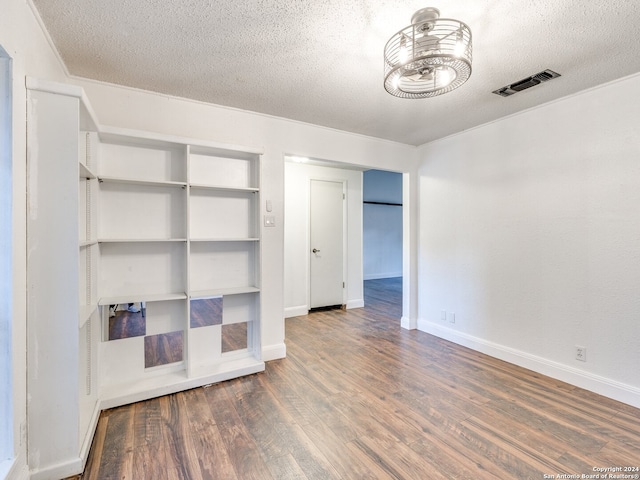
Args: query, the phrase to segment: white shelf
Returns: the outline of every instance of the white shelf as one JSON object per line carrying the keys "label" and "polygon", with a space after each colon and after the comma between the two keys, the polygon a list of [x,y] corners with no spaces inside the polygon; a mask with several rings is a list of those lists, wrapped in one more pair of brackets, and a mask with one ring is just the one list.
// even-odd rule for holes
{"label": "white shelf", "polygon": [[249,187],[237,187],[217,185],[209,185],[203,184],[189,183],[190,187],[193,189],[199,189],[208,190],[238,192],[253,192],[251,193],[259,192],[259,188]]}
{"label": "white shelf", "polygon": [[94,179],[98,177],[86,166],[82,163],[79,163],[79,178],[92,179]]}
{"label": "white shelf", "polygon": [[183,292],[176,292],[178,293],[156,294],[136,294],[134,293],[126,295],[100,298],[98,305],[102,306],[127,303],[144,301],[145,302],[180,300],[187,299],[187,294]]}
{"label": "white shelf", "polygon": [[85,248],[90,246],[95,245],[98,243],[98,240],[91,240],[87,241],[80,241],[79,243],[79,247],[81,248]]}
{"label": "white shelf", "polygon": [[185,242],[188,240],[185,238],[169,238],[157,239],[147,238],[149,239],[141,238],[132,238],[112,239],[108,239],[102,238],[98,239],[97,243],[151,243],[174,242]]}
{"label": "white shelf", "polygon": [[154,186],[163,187],[176,187],[185,188],[187,184],[186,182],[168,181],[155,181],[135,179],[127,178],[115,177],[103,176],[99,176],[98,179],[100,183],[116,183],[134,185]]}
{"label": "white shelf", "polygon": [[221,296],[228,295],[234,295],[250,293],[257,293],[261,291],[258,287],[250,286],[245,287],[225,288],[216,289],[212,289],[192,291],[189,294],[189,298],[192,299],[204,298]]}
{"label": "white shelf", "polygon": [[235,377],[226,375],[232,375],[236,376],[241,370],[243,375],[264,371],[265,366],[264,362],[257,360],[253,354],[245,350],[240,354],[228,356],[236,357],[222,363],[218,362],[210,364],[204,364],[194,368],[190,375],[195,378],[207,378],[213,381],[204,384],[214,383]]}
{"label": "white shelf", "polygon": [[264,153],[264,149],[260,147],[251,147],[244,145],[233,144],[200,140],[195,138],[174,135],[160,134],[146,131],[129,129],[103,125],[100,129],[100,139],[107,142],[118,143],[124,140],[137,144],[144,144],[146,141],[148,144],[165,146],[168,148],[184,145],[190,145],[193,152],[204,152],[208,153],[213,152],[223,156],[231,156],[241,158],[250,158]]}
{"label": "white shelf", "polygon": [[256,237],[246,238],[241,238],[191,238],[190,241],[193,242],[214,242],[212,243],[219,242],[258,242],[260,239]]}

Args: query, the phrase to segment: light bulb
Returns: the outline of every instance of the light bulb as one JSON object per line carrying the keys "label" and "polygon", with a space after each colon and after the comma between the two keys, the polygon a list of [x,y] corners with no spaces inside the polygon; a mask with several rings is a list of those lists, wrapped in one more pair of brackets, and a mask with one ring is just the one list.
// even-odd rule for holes
{"label": "light bulb", "polygon": [[439,81],[439,87],[443,87],[449,85],[450,82],[451,84],[452,79],[449,70],[437,70],[436,76]]}
{"label": "light bulb", "polygon": [[400,49],[399,56],[399,61],[400,63],[404,63],[408,60],[409,54],[408,49],[406,45],[402,45]]}
{"label": "light bulb", "polygon": [[408,61],[410,56],[411,44],[410,39],[406,35],[402,35],[400,42],[400,48],[398,58],[399,56],[399,63],[403,64]]}

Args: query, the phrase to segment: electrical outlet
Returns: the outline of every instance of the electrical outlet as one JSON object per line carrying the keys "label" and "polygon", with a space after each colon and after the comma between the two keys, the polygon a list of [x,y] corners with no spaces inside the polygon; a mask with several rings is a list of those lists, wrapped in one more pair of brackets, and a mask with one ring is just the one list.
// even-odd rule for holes
{"label": "electrical outlet", "polygon": [[575,358],[580,361],[586,362],[586,347],[576,345],[575,348]]}
{"label": "electrical outlet", "polygon": [[441,310],[441,321],[446,321],[447,319],[447,314],[446,310]]}
{"label": "electrical outlet", "polygon": [[453,312],[449,312],[448,317],[449,324],[450,323],[455,323],[455,313]]}

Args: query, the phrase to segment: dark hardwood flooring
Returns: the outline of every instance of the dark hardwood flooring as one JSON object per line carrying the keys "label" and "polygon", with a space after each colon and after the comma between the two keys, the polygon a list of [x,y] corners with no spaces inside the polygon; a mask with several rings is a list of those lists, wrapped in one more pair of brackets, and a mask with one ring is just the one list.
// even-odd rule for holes
{"label": "dark hardwood flooring", "polygon": [[266,372],[102,412],[83,479],[387,479],[543,479],[545,474],[593,474],[593,467],[640,466],[640,410],[481,354],[418,331],[407,331],[399,328],[401,284],[399,280],[365,282],[365,309],[325,311],[286,320],[287,358],[267,363]]}

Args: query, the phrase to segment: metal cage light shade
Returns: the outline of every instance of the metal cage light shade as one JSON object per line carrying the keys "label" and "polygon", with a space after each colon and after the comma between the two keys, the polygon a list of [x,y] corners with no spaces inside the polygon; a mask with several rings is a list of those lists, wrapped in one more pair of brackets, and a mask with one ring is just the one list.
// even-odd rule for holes
{"label": "metal cage light shade", "polygon": [[423,8],[415,13],[411,18],[412,25],[401,30],[391,37],[384,48],[384,88],[392,95],[403,98],[425,98],[444,94],[457,88],[467,81],[471,74],[472,52],[472,38],[470,28],[465,24],[456,20],[439,18],[439,10],[432,8]]}

